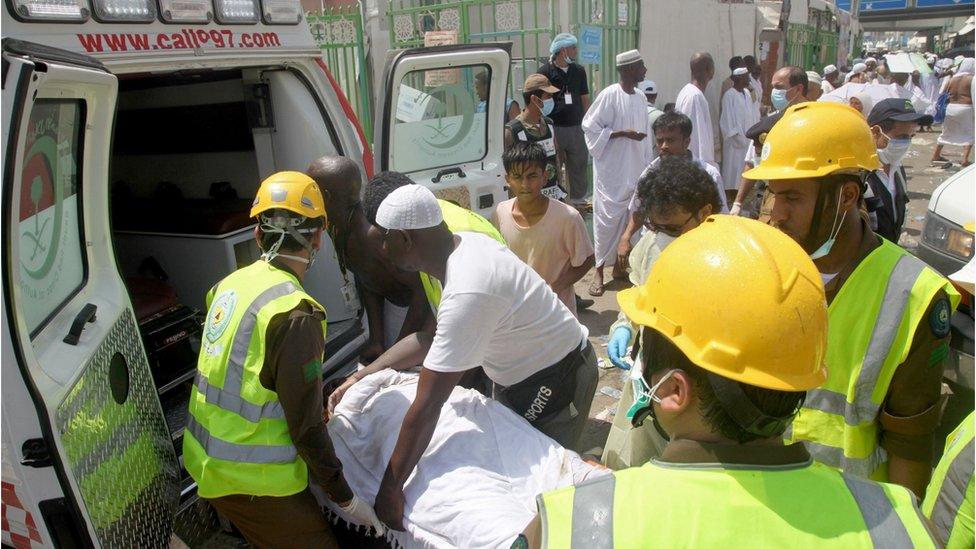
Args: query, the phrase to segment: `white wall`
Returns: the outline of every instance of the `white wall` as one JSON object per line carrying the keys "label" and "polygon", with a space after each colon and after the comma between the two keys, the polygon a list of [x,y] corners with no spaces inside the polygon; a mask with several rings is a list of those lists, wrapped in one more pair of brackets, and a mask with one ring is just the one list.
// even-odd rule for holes
{"label": "white wall", "polygon": [[[690,79],[689,61],[694,52],[703,51],[710,53],[715,61],[716,69],[715,77],[706,89],[705,94],[711,108],[716,147],[720,147],[718,124],[721,82],[729,76],[728,59],[734,55],[756,55],[757,20],[755,4],[732,4],[720,3],[716,0],[643,0],[641,8],[640,50],[644,56],[648,70],[647,77],[655,82],[660,90],[657,101],[658,107],[674,101],[679,91]],[[716,150],[716,160],[720,156]]]}

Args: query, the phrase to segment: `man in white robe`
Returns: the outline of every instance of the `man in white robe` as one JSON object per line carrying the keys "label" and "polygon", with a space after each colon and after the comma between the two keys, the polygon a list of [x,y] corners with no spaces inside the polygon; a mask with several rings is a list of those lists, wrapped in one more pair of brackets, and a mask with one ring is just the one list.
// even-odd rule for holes
{"label": "man in white robe", "polygon": [[823,76],[821,82],[822,94],[830,93],[836,89],[835,85],[838,81],[839,73],[838,69],[834,64],[830,64],[823,68]]}
{"label": "man in white robe", "polygon": [[714,129],[707,100],[703,92],[714,75],[715,71],[714,61],[709,53],[700,52],[695,54],[690,61],[691,77],[691,82],[685,85],[676,98],[675,109],[689,117],[693,125],[690,148],[694,157],[716,166],[714,151]]}
{"label": "man in white robe", "polygon": [[761,81],[762,71],[761,67],[757,62],[754,56],[750,55],[743,56],[745,66],[749,72],[750,79],[749,88],[751,92],[755,113],[758,120],[762,116],[763,87]]}
{"label": "man in white robe", "polygon": [[747,130],[759,121],[755,114],[751,98],[747,88],[749,81],[748,69],[742,68],[733,72],[733,86],[722,96],[722,107],[720,121],[720,127],[723,140],[722,168],[721,174],[727,196],[737,190],[747,151],[752,144],[751,140],[746,137]]}
{"label": "man in white robe", "polygon": [[618,83],[602,90],[585,115],[582,124],[586,144],[593,159],[594,185],[593,221],[596,273],[589,289],[590,296],[602,296],[604,283],[604,266],[614,266],[613,277],[618,278],[626,277],[626,272],[616,266],[618,242],[629,220],[628,205],[635,191],[638,177],[653,158],[652,138],[645,96],[636,85],[645,78],[646,68],[638,50],[633,50],[617,55]]}

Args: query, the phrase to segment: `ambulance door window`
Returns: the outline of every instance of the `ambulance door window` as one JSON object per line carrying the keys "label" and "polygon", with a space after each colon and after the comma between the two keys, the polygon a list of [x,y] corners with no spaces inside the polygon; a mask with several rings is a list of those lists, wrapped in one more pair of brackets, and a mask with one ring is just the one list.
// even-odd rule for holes
{"label": "ambulance door window", "polygon": [[19,285],[22,312],[31,335],[35,335],[44,325],[84,284],[87,268],[82,246],[83,241],[80,196],[79,166],[84,124],[84,102],[79,100],[37,99],[30,113],[23,156],[20,191],[17,203],[17,222]]}

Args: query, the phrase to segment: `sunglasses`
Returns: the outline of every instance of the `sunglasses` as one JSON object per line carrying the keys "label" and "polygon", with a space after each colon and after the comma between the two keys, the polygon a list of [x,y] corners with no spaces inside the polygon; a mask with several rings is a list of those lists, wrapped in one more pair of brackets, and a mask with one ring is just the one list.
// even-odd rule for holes
{"label": "sunglasses", "polygon": [[684,222],[676,225],[659,225],[654,223],[649,220],[645,221],[645,226],[648,230],[674,237],[680,236],[682,231],[689,221],[696,217],[695,214],[691,214]]}

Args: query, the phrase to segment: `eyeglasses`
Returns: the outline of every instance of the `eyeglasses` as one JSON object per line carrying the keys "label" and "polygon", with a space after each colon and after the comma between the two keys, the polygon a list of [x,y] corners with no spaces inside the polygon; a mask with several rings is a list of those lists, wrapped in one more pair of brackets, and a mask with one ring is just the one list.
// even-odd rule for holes
{"label": "eyeglasses", "polygon": [[648,219],[645,223],[645,226],[648,230],[674,237],[680,236],[683,229],[696,215],[692,213],[685,221],[677,225],[659,225],[652,222]]}

